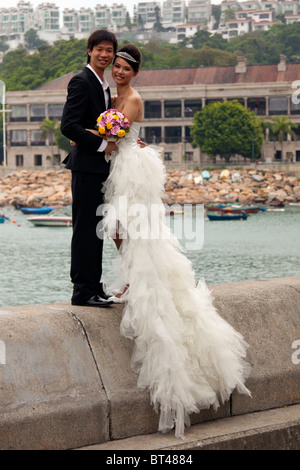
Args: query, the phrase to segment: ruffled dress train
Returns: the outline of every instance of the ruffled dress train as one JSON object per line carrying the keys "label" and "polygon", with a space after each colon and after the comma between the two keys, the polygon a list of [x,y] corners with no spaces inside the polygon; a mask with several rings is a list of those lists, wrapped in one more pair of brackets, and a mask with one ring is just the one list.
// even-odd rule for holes
{"label": "ruffled dress train", "polygon": [[149,390],[151,403],[160,415],[158,431],[166,432],[175,427],[175,436],[184,437],[184,427],[190,425],[189,415],[211,406],[215,409],[229,398],[234,389],[251,396],[245,384],[249,371],[249,365],[246,361],[247,344],[239,333],[216,312],[210,291],[203,280],[196,283],[192,264],[183,253],[181,246],[165,222],[165,208],[162,202],[165,178],[165,171],[159,152],[149,146],[141,149],[137,144],[140,123],[133,123],[130,131],[118,146],[119,151],[112,156],[110,174],[104,185],[105,199],[104,217],[100,229],[105,236],[115,238],[117,232],[122,241],[118,259],[115,289],[122,291],[128,285],[120,329],[122,335],[134,341],[134,348],[132,356],[132,367],[138,375],[137,387]]}

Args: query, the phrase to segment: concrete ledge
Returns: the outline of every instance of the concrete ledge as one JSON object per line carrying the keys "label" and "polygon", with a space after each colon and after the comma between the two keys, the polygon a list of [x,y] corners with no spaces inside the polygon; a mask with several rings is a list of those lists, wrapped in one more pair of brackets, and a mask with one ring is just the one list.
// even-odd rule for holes
{"label": "concrete ledge", "polygon": [[[148,392],[136,389],[137,376],[130,368],[130,361],[133,344],[120,336],[119,327],[122,311],[121,305],[108,309],[97,309],[71,306],[69,302],[55,304],[24,306],[0,309],[0,340],[5,346],[5,362],[0,358],[0,449],[61,449],[80,448],[115,441],[119,443],[134,436],[147,435],[146,439],[157,430],[158,418],[150,405]],[[300,403],[300,351],[293,349],[293,343],[300,339],[300,277],[292,278],[252,281],[210,286],[220,314],[242,333],[250,345],[248,359],[252,366],[252,372],[247,384],[253,395],[253,399],[234,393],[229,402],[219,408],[218,412],[207,410],[192,417],[193,426],[188,432],[193,432],[198,424],[206,422],[217,426],[238,417],[246,423],[254,412]],[[291,427],[282,425],[278,430],[280,435],[298,430],[298,422]],[[291,406],[285,409],[293,409],[299,414],[299,408]],[[229,438],[224,445],[231,446]]]}
{"label": "concrete ledge", "polygon": [[194,425],[186,431],[184,440],[175,438],[173,433],[163,434],[156,433],[145,436],[139,436],[113,441],[98,445],[84,447],[75,450],[122,451],[138,450],[147,451],[160,451],[171,450],[177,452],[183,451],[208,450],[300,450],[300,405],[292,405],[292,406],[219,419]]}

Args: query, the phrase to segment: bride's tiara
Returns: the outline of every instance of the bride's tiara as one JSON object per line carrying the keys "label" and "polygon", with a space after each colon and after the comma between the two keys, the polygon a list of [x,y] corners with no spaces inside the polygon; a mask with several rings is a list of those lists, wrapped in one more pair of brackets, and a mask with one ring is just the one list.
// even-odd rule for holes
{"label": "bride's tiara", "polygon": [[120,57],[136,63],[138,63],[138,61],[136,60],[130,55],[126,52],[123,52],[121,51],[116,53],[117,54],[115,55]]}

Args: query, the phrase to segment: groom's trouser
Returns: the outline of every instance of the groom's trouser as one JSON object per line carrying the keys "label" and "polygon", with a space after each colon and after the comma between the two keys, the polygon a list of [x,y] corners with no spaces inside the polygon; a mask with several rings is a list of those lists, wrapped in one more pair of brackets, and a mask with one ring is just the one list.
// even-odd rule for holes
{"label": "groom's trouser", "polygon": [[96,212],[99,205],[103,203],[102,183],[107,179],[107,175],[80,172],[72,171],[72,194],[73,198],[72,209],[73,231],[71,246],[71,278],[73,285],[73,291],[72,302],[79,304],[83,304],[94,295],[99,292],[99,285],[102,273],[102,262],[103,240],[98,238],[96,232],[97,225],[101,218],[100,216],[96,216]]}

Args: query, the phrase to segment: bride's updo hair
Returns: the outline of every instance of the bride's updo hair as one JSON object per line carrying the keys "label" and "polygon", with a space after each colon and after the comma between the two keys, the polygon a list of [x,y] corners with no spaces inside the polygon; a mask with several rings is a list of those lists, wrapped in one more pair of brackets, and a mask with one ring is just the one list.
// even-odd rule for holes
{"label": "bride's updo hair", "polygon": [[124,60],[132,67],[135,72],[138,72],[140,67],[141,63],[142,56],[140,51],[135,45],[131,44],[127,44],[123,46],[117,51],[117,52],[113,61],[114,62],[118,56],[122,58]]}

